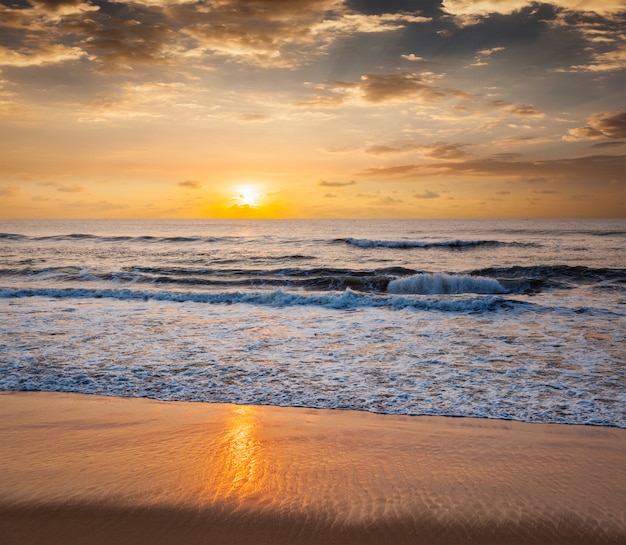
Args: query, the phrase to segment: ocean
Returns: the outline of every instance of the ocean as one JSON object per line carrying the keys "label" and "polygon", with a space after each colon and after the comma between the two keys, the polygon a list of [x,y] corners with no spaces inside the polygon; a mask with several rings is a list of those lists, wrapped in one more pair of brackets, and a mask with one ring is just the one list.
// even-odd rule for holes
{"label": "ocean", "polygon": [[466,416],[527,421],[626,427],[626,220],[428,221],[303,220],[247,221],[179,220],[0,220],[0,390],[74,392],[155,399],[359,410],[388,414]]}

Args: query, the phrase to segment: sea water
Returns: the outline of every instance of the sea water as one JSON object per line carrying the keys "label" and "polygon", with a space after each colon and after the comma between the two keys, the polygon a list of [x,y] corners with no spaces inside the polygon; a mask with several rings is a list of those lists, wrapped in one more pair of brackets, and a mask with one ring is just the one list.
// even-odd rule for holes
{"label": "sea water", "polygon": [[625,427],[626,220],[456,221],[210,221],[104,221],[0,220],[0,389],[60,391],[163,399],[361,410],[392,414],[466,416]]}

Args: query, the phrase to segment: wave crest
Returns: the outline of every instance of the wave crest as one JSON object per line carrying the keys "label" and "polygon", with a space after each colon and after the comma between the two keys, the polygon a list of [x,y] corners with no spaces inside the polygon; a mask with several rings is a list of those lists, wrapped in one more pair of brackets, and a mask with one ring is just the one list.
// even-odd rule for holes
{"label": "wave crest", "polygon": [[481,277],[465,275],[451,275],[444,273],[425,273],[411,276],[407,278],[397,279],[390,282],[387,288],[388,293],[397,294],[421,294],[425,295],[444,294],[465,294],[469,293],[480,294],[501,294],[510,293],[510,291],[494,278]]}
{"label": "wave crest", "polygon": [[0,288],[0,298],[41,297],[63,299],[103,299],[161,301],[177,303],[190,302],[212,304],[245,304],[275,307],[312,306],[344,310],[352,310],[370,308],[387,308],[392,310],[411,309],[418,310],[456,312],[478,312],[495,310],[500,307],[520,302],[498,298],[492,295],[447,298],[443,297],[424,298],[404,297],[396,295],[378,295],[358,293],[348,289],[341,292],[331,292],[315,294],[286,292],[281,290],[245,292],[236,291],[228,292],[205,292],[171,291],[117,289],[52,288]]}

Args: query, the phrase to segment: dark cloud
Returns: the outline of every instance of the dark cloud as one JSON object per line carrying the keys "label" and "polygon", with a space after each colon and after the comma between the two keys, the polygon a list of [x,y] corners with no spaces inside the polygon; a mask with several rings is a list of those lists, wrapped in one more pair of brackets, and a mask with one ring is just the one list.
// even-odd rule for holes
{"label": "dark cloud", "polygon": [[609,142],[601,142],[595,143],[591,146],[594,148],[603,148],[620,147],[626,144],[626,141],[611,141]]}
{"label": "dark cloud", "polygon": [[383,1],[377,0],[346,0],[345,4],[350,9],[359,12],[371,15],[378,15],[388,13],[392,13],[403,12],[407,13],[418,12],[426,16],[433,16],[441,13],[441,0],[387,0]]}
{"label": "dark cloud", "polygon": [[388,74],[367,74],[363,76],[359,88],[365,101],[374,104],[391,101],[412,99],[418,97],[427,100],[436,100],[445,97],[446,93],[442,90],[425,82],[425,78],[419,74],[412,73]]}
{"label": "dark cloud", "polygon": [[419,101],[429,103],[463,95],[460,91],[438,85],[436,79],[432,73],[419,73],[403,72],[390,74],[369,73],[362,75],[359,82],[336,81],[316,86],[317,96],[311,99],[294,103],[297,106],[331,108],[337,107],[349,101],[359,101],[366,104],[377,105],[386,103]]}
{"label": "dark cloud", "polygon": [[168,11],[184,33],[196,40],[201,48],[234,61],[267,66],[279,66],[292,67],[301,65],[327,53],[327,47],[339,37],[356,32],[368,32],[383,28],[393,29],[402,25],[390,25],[391,21],[368,20],[346,12],[342,3],[334,0],[224,0],[208,4],[200,11],[193,3],[171,6]]}
{"label": "dark cloud", "polygon": [[166,20],[156,12],[131,6],[119,11],[117,15],[107,17],[106,20],[90,18],[84,18],[66,22],[60,25],[61,29],[81,37],[79,45],[90,54],[92,61],[98,64],[106,71],[131,68],[138,65],[172,63],[177,59],[173,46],[179,40],[175,28],[170,28]]}
{"label": "dark cloud", "polygon": [[620,112],[602,113],[596,114],[588,120],[588,125],[574,129],[570,129],[564,139],[570,141],[585,139],[597,140],[598,139],[613,139],[626,138],[626,111],[618,111]]}

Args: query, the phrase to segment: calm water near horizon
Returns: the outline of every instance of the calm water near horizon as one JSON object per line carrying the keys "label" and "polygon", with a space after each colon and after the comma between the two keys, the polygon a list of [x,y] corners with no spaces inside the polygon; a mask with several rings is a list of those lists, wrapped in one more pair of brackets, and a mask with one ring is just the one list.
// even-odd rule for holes
{"label": "calm water near horizon", "polygon": [[626,427],[626,354],[626,220],[439,220],[330,220],[224,221],[202,220],[0,220],[0,390],[45,390],[178,400],[365,410],[382,413],[469,416]]}

